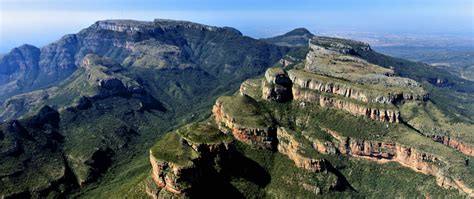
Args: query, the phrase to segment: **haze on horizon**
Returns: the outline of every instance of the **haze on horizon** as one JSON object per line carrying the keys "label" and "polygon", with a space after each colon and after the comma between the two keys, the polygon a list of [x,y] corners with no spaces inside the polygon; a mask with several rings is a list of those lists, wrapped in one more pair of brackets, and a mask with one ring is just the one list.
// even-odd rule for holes
{"label": "haze on horizon", "polygon": [[299,27],[304,27],[317,34],[326,31],[347,31],[397,34],[448,35],[474,38],[474,4],[472,0],[398,0],[394,1],[360,0],[356,1],[344,0],[325,1],[321,0],[295,0],[291,1],[273,0],[254,1],[250,0],[242,0],[236,3],[230,0],[134,0],[83,0],[79,1],[67,0],[0,0],[0,53],[5,53],[17,46],[27,43],[40,47],[56,40],[65,34],[75,33],[99,20],[112,19],[129,19],[150,21],[156,18],[165,18],[191,21],[216,26],[229,26],[237,28],[246,35],[258,38],[274,36]]}

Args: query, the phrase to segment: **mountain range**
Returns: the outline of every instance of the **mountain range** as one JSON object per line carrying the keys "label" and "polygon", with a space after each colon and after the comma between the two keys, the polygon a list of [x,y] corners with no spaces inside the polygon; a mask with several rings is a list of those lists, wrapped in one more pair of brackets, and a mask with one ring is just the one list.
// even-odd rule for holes
{"label": "mountain range", "polygon": [[474,83],[428,65],[387,56],[376,52],[366,43],[350,40],[316,36],[302,27],[280,36],[258,40],[245,36],[234,28],[209,26],[185,21],[157,19],[151,22],[127,20],[101,20],[76,34],[67,35],[55,42],[40,48],[29,45],[23,45],[0,57],[0,121],[0,163],[2,184],[0,191],[2,198],[62,198],[66,197],[135,198],[229,197],[233,198],[288,197],[380,197],[387,195],[405,197],[474,197],[474,168],[468,159],[473,156]]}

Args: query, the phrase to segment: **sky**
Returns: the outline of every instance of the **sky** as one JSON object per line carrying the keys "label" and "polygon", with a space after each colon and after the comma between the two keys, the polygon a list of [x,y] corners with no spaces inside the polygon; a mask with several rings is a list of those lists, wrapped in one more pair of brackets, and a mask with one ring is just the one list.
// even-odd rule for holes
{"label": "sky", "polygon": [[0,0],[0,53],[5,53],[17,46],[26,43],[40,47],[56,40],[66,34],[75,33],[99,20],[112,19],[130,19],[150,21],[156,18],[176,19],[185,20],[217,26],[229,26],[237,28],[246,35],[258,38],[268,37],[283,33],[295,28],[304,27],[315,33],[327,31],[349,31],[377,33],[404,34],[441,34],[462,35],[474,38],[474,0],[290,0],[286,1],[278,0],[73,0]]}

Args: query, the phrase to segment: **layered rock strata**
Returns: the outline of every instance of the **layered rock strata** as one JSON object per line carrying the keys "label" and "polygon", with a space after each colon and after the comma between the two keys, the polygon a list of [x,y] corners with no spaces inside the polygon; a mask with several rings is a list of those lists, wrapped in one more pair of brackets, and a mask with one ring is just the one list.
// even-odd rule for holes
{"label": "layered rock strata", "polygon": [[[260,148],[275,150],[276,142],[276,130],[271,121],[271,119],[266,117],[259,112],[259,107],[255,107],[256,105],[252,103],[247,104],[243,103],[238,107],[230,107],[242,100],[256,103],[253,99],[247,96],[238,96],[236,100],[230,99],[232,101],[228,101],[222,97],[218,99],[212,109],[213,115],[217,123],[223,132],[227,133],[230,132],[236,140]],[[237,108],[238,110],[233,111],[232,108]],[[251,109],[253,110],[246,110]]]}
{"label": "layered rock strata", "polygon": [[438,142],[455,149],[465,154],[470,156],[474,156],[474,148],[457,139],[453,138],[451,138],[448,136],[434,135],[430,137],[435,141]]}
{"label": "layered rock strata", "polygon": [[219,131],[215,124],[199,123],[192,123],[181,128],[174,132],[170,133],[153,147],[150,151],[150,162],[152,167],[151,176],[155,185],[162,189],[159,194],[163,194],[163,190],[173,195],[181,197],[187,197],[193,190],[193,186],[201,182],[203,177],[205,177],[208,167],[211,167],[227,157],[231,140],[228,136]]}
{"label": "layered rock strata", "polygon": [[401,120],[400,115],[400,111],[394,108],[387,108],[369,107],[368,104],[362,104],[358,102],[354,102],[350,100],[342,98],[334,97],[330,97],[322,93],[314,91],[302,89],[295,87],[293,89],[293,96],[295,100],[317,103],[322,107],[334,108],[346,111],[356,116],[364,116],[373,120],[377,121],[395,123],[399,123]]}
{"label": "layered rock strata", "polygon": [[393,90],[390,93],[390,89],[382,89],[385,91],[377,92],[369,88],[362,88],[362,86],[352,83],[316,74],[310,73],[300,70],[288,70],[288,75],[291,80],[293,84],[305,89],[314,90],[316,91],[329,93],[357,100],[368,103],[368,102],[386,104],[390,104],[397,103],[404,100],[424,100],[428,97],[426,93],[417,94],[419,93],[405,93],[401,91],[397,91]]}
{"label": "layered rock strata", "polygon": [[339,152],[354,157],[367,159],[377,161],[382,163],[392,161],[396,162],[417,172],[423,173],[423,174],[435,176],[438,185],[445,188],[454,188],[466,194],[470,197],[474,197],[474,189],[468,186],[458,179],[452,177],[445,173],[444,169],[449,163],[432,154],[424,152],[415,148],[393,142],[375,141],[358,139],[349,137],[345,137],[336,132],[329,129],[323,129],[337,141],[336,145]]}
{"label": "layered rock strata", "polygon": [[326,166],[326,161],[323,159],[317,159],[306,157],[302,155],[298,152],[301,148],[300,143],[296,140],[292,134],[288,132],[285,128],[279,127],[277,130],[277,137],[279,142],[278,145],[278,152],[286,155],[289,159],[293,160],[296,166],[303,169],[313,172],[319,172],[325,170]]}

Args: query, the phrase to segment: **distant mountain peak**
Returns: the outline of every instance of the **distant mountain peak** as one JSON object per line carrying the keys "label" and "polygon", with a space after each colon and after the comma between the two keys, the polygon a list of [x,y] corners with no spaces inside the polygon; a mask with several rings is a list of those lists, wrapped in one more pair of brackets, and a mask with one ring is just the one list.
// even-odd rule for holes
{"label": "distant mountain peak", "polygon": [[305,28],[297,28],[293,30],[284,34],[283,36],[300,36],[307,35],[314,36],[310,31]]}
{"label": "distant mountain peak", "polygon": [[297,28],[293,30],[282,35],[276,36],[271,38],[263,39],[265,42],[280,46],[295,47],[307,46],[308,45],[308,41],[314,36],[310,31],[304,28]]}

